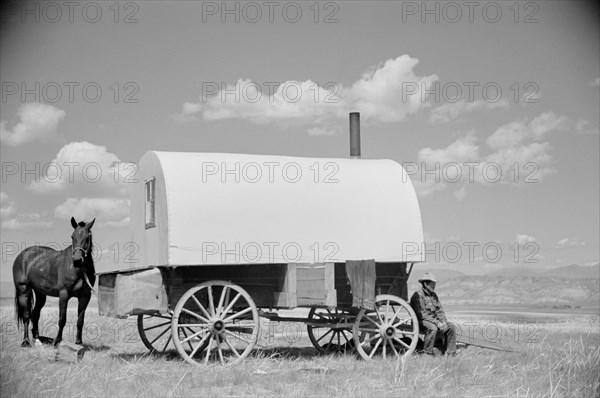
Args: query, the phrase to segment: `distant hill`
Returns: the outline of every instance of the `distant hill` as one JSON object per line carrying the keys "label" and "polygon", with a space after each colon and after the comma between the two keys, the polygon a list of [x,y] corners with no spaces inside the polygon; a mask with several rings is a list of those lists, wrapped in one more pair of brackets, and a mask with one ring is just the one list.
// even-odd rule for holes
{"label": "distant hill", "polygon": [[[417,279],[425,272],[433,272],[438,280],[437,290],[444,304],[472,304],[485,305],[514,304],[562,304],[600,307],[600,266],[586,266],[572,265],[539,271],[533,271],[525,268],[519,269],[512,268],[486,275],[467,275],[458,271],[440,268],[429,268],[425,265],[419,265],[419,269],[414,269],[409,281],[409,290],[410,294],[420,287]],[[12,281],[0,281],[0,298],[14,297],[14,287]]]}
{"label": "distant hill", "polygon": [[600,278],[600,263],[592,266],[582,266],[573,264],[571,265],[546,269],[533,269],[525,267],[511,267],[489,273],[485,275],[492,276],[501,276],[506,277],[525,276],[554,277],[575,279]]}
{"label": "distant hill", "polygon": [[[591,267],[572,265],[551,269],[538,271],[524,268],[510,268],[485,275],[467,275],[451,271],[442,277],[438,270],[432,270],[439,281],[436,290],[445,304],[467,304],[490,305],[513,304],[519,305],[542,304],[561,304],[600,307],[600,277],[598,265]],[[409,284],[409,293],[419,288],[418,275],[410,277]]]}
{"label": "distant hill", "polygon": [[549,269],[543,273],[546,275],[554,277],[577,278],[600,278],[600,263],[593,266],[582,266],[573,264],[571,265]]}

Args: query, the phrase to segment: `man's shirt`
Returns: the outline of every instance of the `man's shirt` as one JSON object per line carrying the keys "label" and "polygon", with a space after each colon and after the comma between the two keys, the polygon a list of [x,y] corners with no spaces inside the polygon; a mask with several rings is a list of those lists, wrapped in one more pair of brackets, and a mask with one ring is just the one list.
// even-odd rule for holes
{"label": "man's shirt", "polygon": [[427,290],[423,287],[412,295],[410,303],[418,318],[420,326],[422,326],[423,321],[428,321],[437,325],[440,322],[447,322],[447,320],[444,311],[436,293],[432,291]]}

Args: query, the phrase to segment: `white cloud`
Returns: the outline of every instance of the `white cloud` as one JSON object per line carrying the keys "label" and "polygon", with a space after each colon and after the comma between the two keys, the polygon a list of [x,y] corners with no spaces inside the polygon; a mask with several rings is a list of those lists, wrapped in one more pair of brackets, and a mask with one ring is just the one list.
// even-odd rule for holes
{"label": "white cloud", "polygon": [[[542,140],[552,131],[565,129],[570,123],[567,117],[560,117],[551,112],[546,112],[531,120],[523,119],[503,125],[487,138],[487,145],[491,151],[484,155],[478,145],[474,132],[470,132],[454,141],[445,148],[438,149],[424,148],[419,151],[418,156],[420,173],[411,177],[418,194],[423,197],[445,189],[451,184],[477,183],[490,185],[494,183],[509,184],[521,184],[538,183],[556,171],[552,168],[551,145]],[[463,200],[467,192],[464,185],[453,192],[456,199]]]}
{"label": "white cloud", "polygon": [[535,237],[525,234],[517,234],[516,237],[516,242],[520,245],[522,246],[528,243],[533,243],[537,242],[537,239]]}
{"label": "white cloud", "polygon": [[561,249],[565,248],[582,247],[587,245],[587,243],[579,240],[579,239],[575,237],[573,238],[564,238],[558,241],[554,244],[554,248]]}
{"label": "white cloud", "polygon": [[10,200],[8,195],[4,192],[0,192],[0,215],[2,219],[6,219],[6,218],[11,216],[16,212],[16,208],[14,202],[15,201]]}
{"label": "white cloud", "polygon": [[327,126],[316,126],[312,127],[307,130],[309,135],[312,136],[331,136],[341,134],[342,130],[340,126],[335,126],[331,127]]}
{"label": "white cloud", "polygon": [[69,219],[73,217],[78,220],[83,220],[90,221],[95,217],[99,225],[106,225],[114,227],[120,227],[127,226],[129,222],[129,200],[114,198],[75,198],[71,197],[61,204],[56,207],[54,213],[55,217],[61,219]]}
{"label": "white cloud", "polygon": [[502,126],[495,131],[492,135],[488,137],[487,142],[488,146],[493,149],[497,149],[509,147],[513,147],[519,145],[524,141],[532,140],[537,141],[542,140],[548,132],[564,128],[568,119],[564,116],[558,117],[552,112],[546,112],[535,118],[529,122],[525,119],[515,121]]}
{"label": "white cloud", "polygon": [[[549,143],[545,142],[541,143],[536,142],[526,145],[502,148],[486,157],[483,163],[490,166],[492,177],[488,178],[488,182],[495,179],[495,169],[501,170],[502,175],[499,182],[506,183],[539,183],[547,176],[556,171],[550,166],[552,158],[549,153],[552,148]],[[476,176],[482,177],[484,173],[477,173]],[[481,177],[478,182],[485,182]]]}
{"label": "white cloud", "polygon": [[[415,85],[420,92],[424,89],[430,89],[433,83],[439,79],[436,75],[424,76],[417,76],[413,71],[419,61],[407,55],[403,55],[395,59],[389,59],[380,67],[364,74],[361,79],[354,83],[351,88],[349,98],[345,98],[347,106],[361,111],[361,117],[374,119],[384,122],[395,122],[404,120],[408,115],[416,112],[422,108],[431,105],[424,101],[421,95],[411,95],[404,98],[406,90],[406,84]],[[348,112],[343,112],[344,116]]]}
{"label": "white cloud", "polygon": [[600,134],[600,129],[591,127],[589,128],[587,127],[591,124],[588,120],[584,119],[579,119],[575,122],[574,129],[576,133],[585,134],[593,134],[597,135]]}
{"label": "white cloud", "polygon": [[189,102],[185,102],[182,107],[182,112],[170,116],[179,122],[185,122],[197,119],[194,116],[202,110],[202,104],[193,103]]}
{"label": "white cloud", "polygon": [[279,121],[292,121],[309,124],[319,123],[327,119],[346,117],[349,111],[360,110],[362,119],[384,122],[395,122],[405,120],[407,116],[429,106],[429,102],[423,101],[420,95],[405,95],[405,84],[417,85],[418,90],[430,88],[437,76],[418,76],[413,71],[419,61],[407,55],[403,55],[395,59],[390,59],[378,67],[366,73],[358,80],[346,88],[341,85],[330,83],[320,86],[311,80],[301,82],[292,80],[284,82],[275,88],[257,83],[248,79],[240,79],[235,83],[214,91],[214,95],[207,96],[199,103],[184,102],[181,113],[173,116],[178,121],[192,120],[199,113],[204,120],[242,119],[261,124]]}
{"label": "white cloud", "polygon": [[479,159],[479,147],[476,143],[477,139],[473,134],[470,133],[459,138],[444,149],[433,149],[429,147],[421,149],[418,153],[418,160],[432,167],[436,165],[442,166],[451,162],[467,162],[477,160]]}
{"label": "white cloud", "polygon": [[508,100],[502,100],[495,102],[489,102],[481,100],[470,102],[463,100],[452,103],[446,103],[431,110],[429,121],[430,123],[435,124],[447,123],[452,121],[456,121],[461,116],[467,113],[483,110],[506,109],[510,106]]}
{"label": "white cloud", "polygon": [[[418,153],[418,171],[416,175],[411,177],[412,182],[418,195],[422,197],[428,196],[435,192],[444,190],[448,186],[447,182],[454,180],[455,175],[447,171],[446,178],[442,178],[443,170],[448,165],[453,164],[452,173],[461,173],[461,176],[466,176],[469,172],[465,163],[472,162],[480,159],[479,151],[480,149],[476,142],[477,140],[475,136],[470,133],[459,138],[444,149],[433,149],[429,147],[421,149]],[[455,197],[459,200],[464,199],[466,192],[466,188],[462,187],[455,193]],[[460,171],[454,169],[454,165],[458,165]]]}
{"label": "white cloud", "polygon": [[14,218],[4,221],[2,221],[1,226],[4,229],[11,230],[26,231],[43,230],[47,230],[51,228],[53,223],[51,220],[44,219],[39,213],[24,213],[18,215]]}
{"label": "white cloud", "polygon": [[65,117],[66,112],[50,105],[35,103],[27,103],[20,106],[17,112],[20,121],[13,127],[12,131],[7,129],[7,122],[3,120],[0,123],[0,139],[2,143],[13,147],[27,143],[36,140],[47,140],[57,136],[57,130],[59,122]]}
{"label": "white cloud", "polygon": [[136,165],[132,163],[122,162],[114,153],[108,152],[106,147],[92,144],[88,142],[72,142],[62,147],[52,161],[40,168],[46,172],[37,182],[33,182],[27,187],[36,193],[43,194],[61,193],[67,191],[72,195],[115,196],[127,196],[130,188],[135,179]]}

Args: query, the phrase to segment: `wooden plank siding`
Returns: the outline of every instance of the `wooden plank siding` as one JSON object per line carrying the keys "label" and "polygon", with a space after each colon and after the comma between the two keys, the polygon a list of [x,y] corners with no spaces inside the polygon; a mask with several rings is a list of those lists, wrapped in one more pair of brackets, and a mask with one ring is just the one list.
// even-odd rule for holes
{"label": "wooden plank siding", "polygon": [[[203,266],[159,267],[162,286],[156,286],[156,278],[139,277],[149,270],[110,273],[100,274],[99,279],[99,310],[101,314],[119,317],[141,313],[165,312],[175,307],[178,301],[186,291],[205,281],[218,280],[227,281],[240,286],[246,290],[259,308],[334,307],[350,309],[353,304],[353,297],[345,263],[318,263],[316,264],[262,264]],[[407,300],[407,263],[376,263],[375,294],[393,294]]]}

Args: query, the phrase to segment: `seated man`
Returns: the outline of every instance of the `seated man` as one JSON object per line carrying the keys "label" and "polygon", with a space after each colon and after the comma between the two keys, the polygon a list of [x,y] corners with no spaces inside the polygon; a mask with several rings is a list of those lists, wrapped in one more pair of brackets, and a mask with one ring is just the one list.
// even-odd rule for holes
{"label": "seated man", "polygon": [[447,355],[456,355],[456,328],[454,324],[448,322],[445,315],[442,307],[437,295],[434,291],[437,282],[431,273],[425,273],[419,281],[422,285],[421,289],[415,292],[411,298],[410,303],[418,318],[420,331],[425,335],[424,340],[424,352],[430,355],[434,355],[434,345],[437,336],[443,337],[444,343],[444,350]]}

